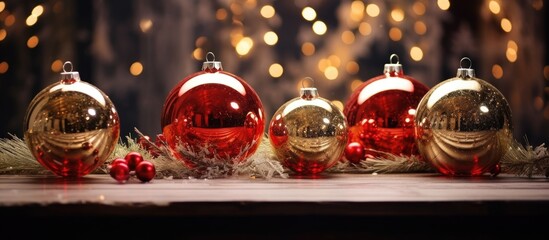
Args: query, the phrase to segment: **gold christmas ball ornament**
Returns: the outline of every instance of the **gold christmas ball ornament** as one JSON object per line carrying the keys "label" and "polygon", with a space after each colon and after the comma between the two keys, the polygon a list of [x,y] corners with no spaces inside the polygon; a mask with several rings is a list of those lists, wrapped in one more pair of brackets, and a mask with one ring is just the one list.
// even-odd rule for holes
{"label": "gold christmas ball ornament", "polygon": [[[482,79],[476,78],[469,58],[463,58],[460,63],[460,67],[457,71],[457,76],[446,80],[433,87],[422,99],[417,108],[415,123],[416,140],[421,155],[443,174],[455,176],[474,176],[489,172],[495,168],[501,159],[510,148],[513,139],[512,134],[512,119],[510,107],[502,93],[496,88]],[[468,64],[467,68],[462,66]]]}
{"label": "gold christmas ball ornament", "polygon": [[347,142],[347,126],[346,119],[341,110],[326,99],[319,97],[317,89],[313,87],[302,87],[300,96],[287,102],[277,110],[269,125],[269,140],[274,151],[279,160],[283,165],[299,175],[315,175],[334,165],[342,156]]}
{"label": "gold christmas ball ornament", "polygon": [[[71,62],[65,62],[60,81],[49,86],[37,94],[28,107],[24,127],[24,137],[28,147],[39,163],[57,175],[65,177],[81,177],[91,172],[104,163],[114,149],[119,139],[120,128],[119,116],[113,104],[107,95],[93,85],[80,80],[79,73],[72,70]],[[66,68],[71,68],[68,72]]]}

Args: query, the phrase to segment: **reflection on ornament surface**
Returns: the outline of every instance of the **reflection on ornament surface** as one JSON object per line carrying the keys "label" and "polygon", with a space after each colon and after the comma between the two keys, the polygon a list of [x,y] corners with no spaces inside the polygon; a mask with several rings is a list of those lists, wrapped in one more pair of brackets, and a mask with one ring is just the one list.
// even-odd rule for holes
{"label": "reflection on ornament surface", "polygon": [[316,88],[303,88],[301,97],[293,99],[281,106],[274,115],[269,126],[269,137],[273,150],[283,165],[298,174],[307,175],[313,175],[321,172],[335,164],[342,156],[347,140],[347,127],[345,117],[338,108],[329,101],[319,97]]}
{"label": "reflection on ornament surface", "polygon": [[493,170],[510,147],[512,140],[512,127],[511,110],[505,98],[495,87],[481,79],[475,77],[473,69],[463,67],[458,69],[457,77],[446,80],[433,87],[425,96],[418,106],[416,120],[416,130],[418,147],[422,155],[443,174],[471,176],[480,175]]}
{"label": "reflection on ornament surface", "polygon": [[[179,159],[185,161],[185,157],[180,152],[176,151],[179,145],[196,154],[206,152],[208,157],[223,160],[241,162],[248,158],[257,150],[264,131],[264,112],[262,104],[257,94],[244,80],[228,72],[222,71],[220,62],[206,62],[203,70],[187,77],[175,86],[166,99],[162,113],[161,125],[166,141]],[[219,63],[219,65],[207,65],[210,63]],[[188,165],[192,167],[188,161]]]}
{"label": "reflection on ornament surface", "polygon": [[[384,74],[373,78],[363,83],[355,89],[345,106],[344,112],[349,124],[349,143],[361,143],[365,149],[373,149],[378,151],[387,152],[397,155],[417,155],[418,153],[415,143],[414,126],[414,121],[416,112],[416,108],[421,99],[429,89],[428,87],[416,80],[404,74],[401,64],[398,63],[398,56],[391,55],[391,62],[393,62],[395,56],[397,63],[384,64]],[[362,158],[374,156],[378,156],[380,154],[370,151],[365,150],[365,154]]]}
{"label": "reflection on ornament surface", "polygon": [[65,72],[61,74],[66,78],[48,87],[40,92],[33,100],[29,106],[25,122],[25,140],[35,158],[45,167],[60,176],[71,177],[83,176],[91,172],[104,163],[118,142],[120,127],[119,117],[114,106],[108,97],[101,91],[92,85],[80,80],[77,72]]}

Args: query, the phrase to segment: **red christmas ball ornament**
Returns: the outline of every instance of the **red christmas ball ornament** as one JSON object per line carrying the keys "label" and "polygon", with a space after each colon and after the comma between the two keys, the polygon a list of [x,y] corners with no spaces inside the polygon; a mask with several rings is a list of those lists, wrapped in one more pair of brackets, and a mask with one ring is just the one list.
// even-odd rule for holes
{"label": "red christmas ball ornament", "polygon": [[[221,62],[216,61],[213,53],[209,52],[203,65],[202,70],[186,77],[173,88],[167,97],[162,111],[161,126],[166,141],[176,157],[187,163],[190,168],[192,165],[179,150],[183,149],[195,155],[222,160],[239,162],[243,161],[253,154],[257,149],[264,133],[264,121],[265,113],[260,99],[252,87],[239,77],[222,69]],[[207,60],[211,55],[214,60]]]}
{"label": "red christmas ball ornament", "polygon": [[127,181],[130,177],[130,170],[127,164],[126,164],[122,162],[118,162],[117,164],[111,164],[111,167],[109,171],[111,177],[118,181],[119,183],[123,183]]}
{"label": "red christmas ball ornament", "polygon": [[414,122],[416,111],[416,107],[424,95],[428,92],[429,88],[411,77],[404,74],[402,66],[399,62],[397,54],[392,54],[390,58],[390,63],[384,65],[384,74],[373,78],[365,82],[355,89],[345,106],[344,110],[349,126],[349,142],[358,142],[362,144],[365,149],[364,153],[374,156],[379,156],[378,153],[366,150],[369,149],[391,153],[398,155],[417,155],[418,151],[415,143]]}
{"label": "red christmas ball ornament", "polygon": [[129,166],[130,171],[134,171],[139,163],[143,162],[144,160],[141,154],[137,152],[129,152],[124,158],[127,162],[128,168]]}
{"label": "red christmas ball ornament", "polygon": [[143,182],[148,182],[152,180],[155,176],[156,175],[156,171],[155,167],[153,163],[146,161],[142,161],[136,168],[135,173],[138,179],[142,181]]}
{"label": "red christmas ball ornament", "polygon": [[363,145],[359,142],[351,142],[346,145],[346,147],[344,152],[345,154],[345,158],[349,161],[353,163],[358,163],[365,158]]}

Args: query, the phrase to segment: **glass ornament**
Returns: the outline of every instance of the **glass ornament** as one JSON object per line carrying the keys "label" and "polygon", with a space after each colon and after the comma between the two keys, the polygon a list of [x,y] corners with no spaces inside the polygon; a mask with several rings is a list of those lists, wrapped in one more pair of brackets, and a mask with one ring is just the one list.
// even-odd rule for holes
{"label": "glass ornament", "polygon": [[[73,71],[71,62],[65,62],[60,81],[47,87],[36,95],[28,107],[26,115],[24,129],[24,136],[26,143],[33,155],[39,163],[57,175],[65,177],[80,177],[88,174],[104,163],[114,149],[119,140],[120,128],[119,116],[113,104],[107,95],[93,85],[80,80],[79,72]],[[70,66],[70,71],[65,70]]]}
{"label": "glass ornament", "polygon": [[299,175],[315,175],[334,165],[341,158],[347,142],[347,126],[345,117],[339,108],[332,104],[329,100],[319,97],[317,89],[313,87],[302,87],[300,96],[289,101],[282,105],[276,112],[269,125],[269,138],[272,148],[280,162],[286,167]]}
{"label": "glass ornament", "polygon": [[[418,146],[421,155],[433,165],[441,174],[456,176],[476,176],[488,172],[497,172],[498,163],[511,146],[512,140],[512,119],[511,112],[508,102],[499,90],[484,80],[475,77],[475,73],[471,66],[471,60],[465,57],[461,60],[456,77],[448,79],[434,86],[425,96],[418,105],[415,126]],[[470,63],[468,68],[462,67],[466,62]]]}
{"label": "glass ornament", "polygon": [[[252,155],[257,149],[264,134],[265,123],[264,118],[265,114],[261,100],[251,86],[239,77],[222,69],[221,62],[215,60],[213,53],[209,52],[203,65],[202,70],[186,77],[175,86],[168,95],[163,106],[161,121],[161,128],[166,141],[176,157],[186,163],[188,167],[193,167],[192,163],[184,155],[203,156],[222,161],[242,162]],[[211,56],[213,60],[207,60]]]}
{"label": "glass ornament", "polygon": [[[360,85],[355,89],[346,103],[344,110],[349,126],[349,145],[361,145],[365,148],[363,158],[380,156],[378,151],[400,155],[417,155],[418,153],[415,143],[414,126],[414,120],[416,112],[416,107],[429,88],[420,82],[405,74],[396,54],[391,54],[390,63],[385,64],[383,74],[370,79]],[[356,151],[347,151],[346,158],[351,161],[357,162]]]}

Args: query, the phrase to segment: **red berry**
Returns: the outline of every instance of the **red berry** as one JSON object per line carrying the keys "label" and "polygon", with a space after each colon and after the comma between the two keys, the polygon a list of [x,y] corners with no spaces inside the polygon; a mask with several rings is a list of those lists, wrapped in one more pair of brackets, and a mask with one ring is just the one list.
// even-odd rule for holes
{"label": "red berry", "polygon": [[129,166],[130,171],[134,171],[139,163],[143,162],[144,160],[141,154],[137,152],[129,152],[124,158],[127,162],[128,168]]}
{"label": "red berry", "polygon": [[137,166],[135,171],[137,178],[143,182],[147,182],[151,180],[155,177],[156,173],[155,167],[153,163],[147,161],[143,161],[138,165]]}
{"label": "red berry", "polygon": [[351,162],[354,163],[359,163],[363,158],[364,160],[364,148],[361,143],[357,142],[350,142],[346,147],[344,151],[346,159]]}
{"label": "red berry", "polygon": [[111,162],[111,167],[113,166],[121,163],[128,164],[128,162],[123,158],[117,158]]}
{"label": "red berry", "polygon": [[128,180],[130,176],[129,169],[128,165],[124,163],[119,163],[117,164],[111,165],[110,172],[109,172],[111,177],[118,181],[120,183],[122,183]]}

